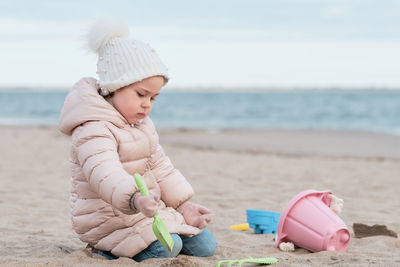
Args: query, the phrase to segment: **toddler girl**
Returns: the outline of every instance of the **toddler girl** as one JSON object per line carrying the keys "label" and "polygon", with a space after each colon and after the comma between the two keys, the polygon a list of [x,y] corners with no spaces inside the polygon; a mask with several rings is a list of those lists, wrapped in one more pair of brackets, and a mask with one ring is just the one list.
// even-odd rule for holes
{"label": "toddler girl", "polygon": [[[174,257],[180,254],[204,257],[213,255],[217,244],[212,234],[205,228],[210,221],[210,211],[203,206],[189,202],[194,193],[191,186],[179,171],[175,169],[159,144],[157,132],[149,116],[154,101],[169,78],[167,69],[153,49],[147,44],[129,37],[128,27],[117,19],[103,19],[94,24],[88,34],[89,47],[98,54],[97,71],[99,79],[84,78],[77,82],[67,96],[61,114],[59,126],[60,131],[72,137],[71,152],[72,187],[70,201],[73,227],[81,240],[93,247],[92,251],[112,259],[122,256],[141,261],[148,258],[165,257]],[[157,211],[171,233],[175,243],[172,252],[167,251],[156,238],[152,229],[153,217]],[[133,177],[134,172],[141,174],[150,192],[148,196],[141,196]]]}

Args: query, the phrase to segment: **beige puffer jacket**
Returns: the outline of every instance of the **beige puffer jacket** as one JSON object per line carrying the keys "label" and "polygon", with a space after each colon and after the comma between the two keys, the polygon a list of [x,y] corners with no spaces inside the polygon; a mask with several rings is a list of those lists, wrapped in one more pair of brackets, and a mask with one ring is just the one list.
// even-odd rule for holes
{"label": "beige puffer jacket", "polygon": [[138,190],[133,178],[133,173],[138,173],[143,176],[150,193],[161,197],[159,215],[163,220],[170,232],[186,235],[197,235],[201,230],[186,224],[182,215],[175,210],[180,204],[192,197],[193,191],[190,185],[178,170],[174,168],[158,142],[158,136],[151,120],[147,118],[132,128],[122,115],[97,92],[96,80],[92,78],[82,78],[73,88],[67,96],[61,114],[59,126],[60,131],[67,135],[72,135],[71,153],[72,185],[70,201],[73,227],[82,241],[90,244],[95,248],[107,251],[111,251],[114,255],[132,257],[144,249],[156,239],[151,227],[153,219],[146,217],[140,213],[135,213],[129,206],[131,196]]}

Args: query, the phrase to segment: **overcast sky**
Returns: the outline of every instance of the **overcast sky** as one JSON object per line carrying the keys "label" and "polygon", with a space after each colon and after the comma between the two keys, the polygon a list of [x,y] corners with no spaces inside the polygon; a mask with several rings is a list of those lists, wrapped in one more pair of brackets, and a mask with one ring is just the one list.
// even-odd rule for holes
{"label": "overcast sky", "polygon": [[123,0],[70,1],[32,0],[1,0],[0,8],[0,86],[27,86],[52,88],[69,87],[82,76],[96,76],[96,55],[86,52],[84,36],[90,24],[97,18],[105,16],[117,16],[129,23],[132,37],[148,42],[154,47],[170,70],[172,78],[169,87],[191,88],[208,86],[229,88],[236,87],[270,87],[329,88],[333,87],[348,88],[400,88],[400,1],[382,0],[228,0],[210,1],[145,0],[141,1]]}

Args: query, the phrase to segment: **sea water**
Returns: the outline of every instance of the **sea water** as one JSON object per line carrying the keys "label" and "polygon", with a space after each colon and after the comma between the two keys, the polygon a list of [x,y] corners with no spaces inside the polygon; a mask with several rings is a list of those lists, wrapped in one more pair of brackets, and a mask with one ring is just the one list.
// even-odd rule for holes
{"label": "sea water", "polygon": [[[293,129],[318,129],[357,130],[379,132],[394,134],[400,134],[400,91],[372,90],[343,90],[313,91],[309,90],[299,91],[287,91],[209,92],[178,92],[166,91],[161,93],[157,98],[150,116],[158,127],[217,128],[270,128]],[[0,91],[0,124],[16,124],[20,125],[33,124],[44,124],[57,125],[61,109],[67,92],[53,91],[44,92],[24,91]]]}

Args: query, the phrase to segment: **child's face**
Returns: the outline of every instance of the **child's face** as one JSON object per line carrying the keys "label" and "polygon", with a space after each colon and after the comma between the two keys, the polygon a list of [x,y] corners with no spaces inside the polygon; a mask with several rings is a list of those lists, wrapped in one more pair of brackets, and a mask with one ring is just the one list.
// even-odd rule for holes
{"label": "child's face", "polygon": [[143,119],[150,114],[154,100],[158,95],[160,90],[164,84],[164,78],[160,76],[154,76],[135,83],[127,86],[126,86],[114,92],[114,94],[111,99],[112,104],[124,117],[130,124],[134,124]]}

